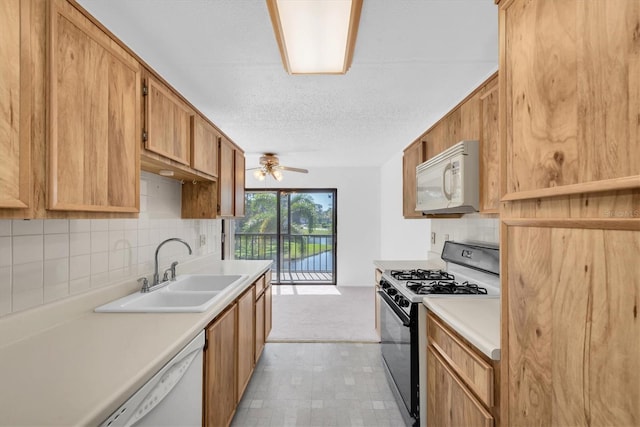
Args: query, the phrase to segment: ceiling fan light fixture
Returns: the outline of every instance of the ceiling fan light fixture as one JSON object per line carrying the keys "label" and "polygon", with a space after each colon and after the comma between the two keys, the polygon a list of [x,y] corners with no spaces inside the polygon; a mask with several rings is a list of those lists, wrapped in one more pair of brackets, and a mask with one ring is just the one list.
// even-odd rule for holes
{"label": "ceiling fan light fixture", "polygon": [[271,170],[271,174],[278,182],[282,181],[283,177],[282,172],[279,170]]}
{"label": "ceiling fan light fixture", "polygon": [[253,172],[254,179],[255,178],[260,181],[264,181],[266,177],[266,173],[262,169],[258,169]]}
{"label": "ceiling fan light fixture", "polygon": [[289,74],[345,74],[351,65],[362,7],[362,0],[266,0],[284,67]]}

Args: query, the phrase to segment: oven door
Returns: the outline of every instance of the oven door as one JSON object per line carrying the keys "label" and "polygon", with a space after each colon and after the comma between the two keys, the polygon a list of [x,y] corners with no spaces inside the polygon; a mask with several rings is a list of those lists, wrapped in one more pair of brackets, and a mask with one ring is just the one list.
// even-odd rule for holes
{"label": "oven door", "polygon": [[382,356],[392,379],[402,399],[407,411],[412,416],[416,416],[414,404],[418,396],[413,396],[415,390],[413,390],[412,377],[411,318],[403,310],[399,308],[389,295],[382,291],[378,291],[383,302],[380,308],[381,346]]}

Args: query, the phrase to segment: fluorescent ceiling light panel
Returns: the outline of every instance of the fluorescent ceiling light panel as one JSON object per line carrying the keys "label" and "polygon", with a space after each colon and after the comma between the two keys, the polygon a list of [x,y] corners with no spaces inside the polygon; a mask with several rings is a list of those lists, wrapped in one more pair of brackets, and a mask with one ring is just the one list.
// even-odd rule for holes
{"label": "fluorescent ceiling light panel", "polygon": [[267,0],[269,10],[285,69],[292,74],[345,74],[350,65],[353,53],[362,3],[362,0]]}

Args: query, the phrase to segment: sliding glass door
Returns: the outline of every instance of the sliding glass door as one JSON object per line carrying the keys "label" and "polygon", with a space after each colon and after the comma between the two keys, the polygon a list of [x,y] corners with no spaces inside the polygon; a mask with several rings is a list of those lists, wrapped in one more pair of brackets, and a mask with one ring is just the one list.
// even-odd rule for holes
{"label": "sliding glass door", "polygon": [[273,281],[282,284],[296,284],[313,283],[336,284],[336,189],[280,189],[276,190],[245,190],[245,217],[236,223],[235,232],[235,259],[271,259],[274,263]]}

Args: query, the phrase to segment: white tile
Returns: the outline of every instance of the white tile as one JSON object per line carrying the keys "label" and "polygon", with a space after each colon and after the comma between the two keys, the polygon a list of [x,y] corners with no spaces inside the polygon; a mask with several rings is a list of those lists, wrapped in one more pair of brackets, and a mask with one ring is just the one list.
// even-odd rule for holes
{"label": "white tile", "polygon": [[82,232],[80,233],[70,233],[70,256],[85,255],[91,252],[91,232]]}
{"label": "white tile", "polygon": [[140,197],[140,211],[141,213],[148,212],[148,208],[149,204],[148,200],[148,196],[142,195]]}
{"label": "white tile", "polygon": [[0,267],[0,316],[10,313],[12,310],[11,304],[11,300],[12,276],[11,267]]}
{"label": "white tile", "polygon": [[96,274],[107,272],[109,268],[109,252],[100,252],[98,253],[91,253],[91,269],[90,271],[92,276]]}
{"label": "white tile", "polygon": [[44,262],[44,303],[63,298],[69,295],[69,261],[67,257],[63,259],[48,260]]}
{"label": "white tile", "polygon": [[46,235],[45,233],[44,240],[44,259],[46,260],[63,258],[67,258],[69,255],[69,234],[52,234]]}
{"label": "white tile", "polygon": [[90,277],[84,277],[74,280],[70,280],[69,285],[69,291],[70,295],[77,294],[86,290],[90,289]]}
{"label": "white tile", "polygon": [[96,274],[92,274],[90,282],[90,286],[93,288],[99,287],[107,285],[110,281],[110,273],[107,271],[102,273]]}
{"label": "white tile", "polygon": [[10,220],[0,220],[0,236],[10,236],[11,234],[11,228],[12,221]]}
{"label": "white tile", "polygon": [[70,272],[69,276],[70,280],[74,280],[82,278],[87,278],[91,275],[90,268],[90,255],[82,255],[78,256],[74,256],[70,257],[69,261],[70,267]]}
{"label": "white tile", "polygon": [[44,234],[50,234],[69,233],[69,220],[63,219],[50,219],[44,221]]}
{"label": "white tile", "polygon": [[138,219],[125,219],[125,225],[124,229],[127,230],[137,230],[138,228]]}
{"label": "white tile", "polygon": [[109,231],[109,251],[115,250],[119,250],[123,249],[127,246],[124,241],[124,230],[117,230],[115,231]]}
{"label": "white tile", "polygon": [[116,250],[109,253],[108,267],[110,271],[122,269],[124,266],[124,256],[125,250]]}
{"label": "white tile", "polygon": [[92,220],[91,221],[91,231],[108,231],[109,227],[109,220],[107,219],[94,219]]}
{"label": "white tile", "polygon": [[137,242],[137,246],[140,247],[147,246],[149,243],[149,230],[147,229],[138,229],[137,234],[138,232]]}
{"label": "white tile", "polygon": [[115,282],[120,281],[126,277],[127,276],[124,269],[118,269],[114,270],[110,270],[108,273],[110,283],[111,282]]}
{"label": "white tile", "polygon": [[12,232],[13,236],[32,235],[43,234],[43,220],[13,220],[12,225]]}
{"label": "white tile", "polygon": [[125,269],[130,269],[138,264],[138,248],[132,248],[124,251],[124,265]]}
{"label": "white tile", "polygon": [[81,220],[70,220],[69,228],[70,232],[74,233],[75,232],[79,233],[82,232],[90,232],[91,230],[91,220],[83,219],[79,219]]}
{"label": "white tile", "polygon": [[104,252],[109,250],[109,231],[91,231],[91,253]]}
{"label": "white tile", "polygon": [[141,179],[140,186],[140,194],[145,196],[148,195],[148,184],[149,186],[148,180],[144,179]]}
{"label": "white tile", "polygon": [[109,219],[109,230],[124,230],[125,228],[125,219],[118,218],[116,219]]}
{"label": "white tile", "polygon": [[0,267],[9,267],[12,263],[12,248],[11,237],[0,237]]}
{"label": "white tile", "polygon": [[35,235],[31,236],[13,236],[13,256],[12,261],[14,265],[34,262],[37,261],[42,261],[44,257],[44,252],[43,235]]}
{"label": "white tile", "polygon": [[134,248],[138,246],[138,230],[125,230],[124,235],[125,248]]}
{"label": "white tile", "polygon": [[13,312],[15,312],[43,304],[43,262],[31,262],[33,263],[22,264],[13,266],[12,283],[12,306]]}

